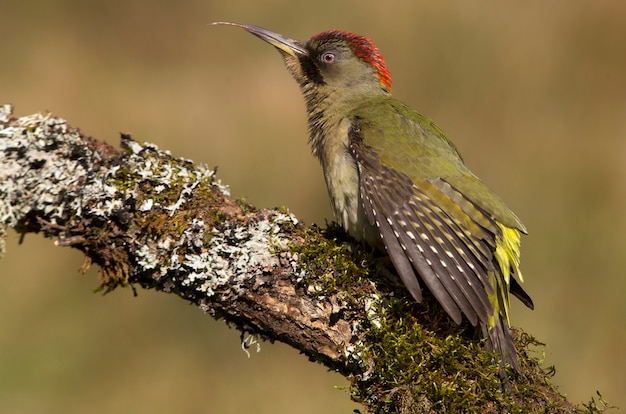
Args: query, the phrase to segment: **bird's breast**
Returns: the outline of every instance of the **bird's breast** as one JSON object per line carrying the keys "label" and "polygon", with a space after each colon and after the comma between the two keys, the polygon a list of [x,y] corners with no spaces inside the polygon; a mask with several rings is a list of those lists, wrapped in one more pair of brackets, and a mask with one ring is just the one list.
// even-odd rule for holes
{"label": "bird's breast", "polygon": [[326,133],[321,153],[319,155],[323,169],[331,204],[336,220],[351,236],[360,241],[364,241],[373,246],[380,246],[380,237],[376,228],[370,224],[364,211],[361,199],[359,181],[359,170],[356,160],[350,152],[348,144],[348,132],[351,121],[345,118],[333,130]]}

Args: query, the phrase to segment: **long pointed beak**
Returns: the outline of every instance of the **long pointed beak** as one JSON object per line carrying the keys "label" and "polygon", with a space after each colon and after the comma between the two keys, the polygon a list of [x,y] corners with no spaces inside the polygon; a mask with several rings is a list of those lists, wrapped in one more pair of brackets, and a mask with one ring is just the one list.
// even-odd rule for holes
{"label": "long pointed beak", "polygon": [[212,25],[227,25],[239,27],[244,29],[250,33],[270,44],[281,51],[294,57],[305,56],[308,54],[298,41],[277,33],[252,25],[247,25],[229,22],[213,22]]}

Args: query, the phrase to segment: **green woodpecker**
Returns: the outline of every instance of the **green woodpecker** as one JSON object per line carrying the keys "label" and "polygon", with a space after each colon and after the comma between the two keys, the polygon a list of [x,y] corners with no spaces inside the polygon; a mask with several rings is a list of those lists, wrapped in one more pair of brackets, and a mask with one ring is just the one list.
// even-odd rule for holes
{"label": "green woodpecker", "polygon": [[520,269],[520,234],[527,230],[513,212],[478,178],[465,165],[455,146],[431,120],[392,97],[390,74],[377,47],[368,38],[338,30],[322,32],[303,42],[254,26],[222,22],[216,22],[240,27],[274,46],[281,54],[289,71],[298,83],[305,99],[312,151],[320,160],[336,219],[351,236],[376,248],[385,249],[405,286],[417,303],[422,300],[421,282],[429,289],[444,309],[457,324],[461,323],[463,314],[475,326],[479,324],[486,339],[486,348],[499,354],[501,361],[520,371],[509,326],[509,291],[532,309],[533,304],[516,279],[522,280]]}

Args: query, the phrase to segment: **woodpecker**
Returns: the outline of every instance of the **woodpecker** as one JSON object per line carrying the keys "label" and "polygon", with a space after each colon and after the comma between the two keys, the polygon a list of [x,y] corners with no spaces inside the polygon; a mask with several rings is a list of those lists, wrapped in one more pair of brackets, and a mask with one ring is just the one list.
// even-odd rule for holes
{"label": "woodpecker", "polygon": [[479,325],[485,338],[485,348],[499,355],[501,366],[508,365],[519,372],[519,366],[509,325],[509,292],[531,309],[535,306],[528,294],[521,288],[520,255],[520,235],[528,233],[519,219],[465,164],[456,147],[433,121],[391,96],[391,75],[377,47],[368,38],[340,30],[325,31],[301,42],[256,26],[225,22],[215,22],[242,28],[275,47],[281,54],[288,70],[298,84],[305,99],[312,152],[321,163],[333,211],[339,224],[355,239],[387,252],[400,278],[414,299],[419,303],[423,299],[421,284],[425,285],[453,320],[459,325],[464,315],[473,326]]}

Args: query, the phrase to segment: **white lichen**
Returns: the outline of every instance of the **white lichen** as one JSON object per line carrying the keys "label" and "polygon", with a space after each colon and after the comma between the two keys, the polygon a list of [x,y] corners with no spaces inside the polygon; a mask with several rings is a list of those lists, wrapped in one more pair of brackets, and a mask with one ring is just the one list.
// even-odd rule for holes
{"label": "white lichen", "polygon": [[79,133],[68,128],[65,120],[41,114],[33,114],[18,119],[0,130],[0,151],[3,155],[0,159],[0,222],[12,226],[32,210],[43,213],[51,223],[61,224],[72,216],[79,218],[90,216],[109,217],[111,213],[122,206],[122,201],[116,197],[117,189],[107,180],[115,175],[117,166],[106,172],[102,166],[100,171],[93,165],[98,159],[98,154],[94,154]]}
{"label": "white lichen", "polygon": [[136,250],[136,260],[138,264],[144,269],[148,270],[155,269],[159,265],[159,261],[156,252],[147,245],[143,245]]}
{"label": "white lichen", "polygon": [[[171,217],[193,198],[195,191],[205,182],[227,195],[230,191],[215,178],[215,171],[204,165],[197,166],[188,161],[173,158],[153,144],[141,144],[125,138],[126,157],[122,165],[108,166],[100,161],[100,153],[92,151],[85,139],[62,119],[40,114],[26,116],[7,124],[11,108],[3,105],[0,109],[0,182],[0,225],[14,226],[30,212],[35,211],[52,224],[65,225],[84,219],[98,217],[108,221],[139,199],[137,210],[145,214],[158,210],[167,210]],[[211,296],[220,291],[242,292],[245,284],[261,273],[270,271],[280,263],[275,250],[286,248],[288,239],[282,232],[282,226],[297,226],[298,220],[291,214],[277,213],[257,221],[252,220],[245,225],[227,222],[221,223],[219,229],[211,229],[200,219],[191,219],[179,238],[145,235],[131,251],[139,272],[152,272],[157,278],[172,275],[185,275],[184,284]],[[174,202],[163,206],[157,195],[163,195],[163,200],[171,199],[167,191],[173,189],[179,192]],[[281,258],[288,259],[296,271],[297,256],[282,253]],[[121,170],[130,175],[129,183],[120,183]],[[155,189],[151,197],[139,192],[145,188]]]}
{"label": "white lichen", "polygon": [[[226,224],[218,230],[214,229],[208,243],[203,246],[201,253],[186,254],[182,262],[182,267],[190,272],[190,276],[182,283],[188,286],[193,286],[207,296],[211,296],[220,291],[227,291],[237,294],[241,294],[246,282],[254,279],[256,275],[269,271],[280,264],[275,251],[276,246],[285,246],[287,242],[281,231],[281,225],[288,223],[293,224],[298,223],[294,216],[282,214],[263,220],[252,222],[247,226],[230,227]],[[179,246],[199,240],[204,240],[203,227],[192,226],[183,233]]]}

